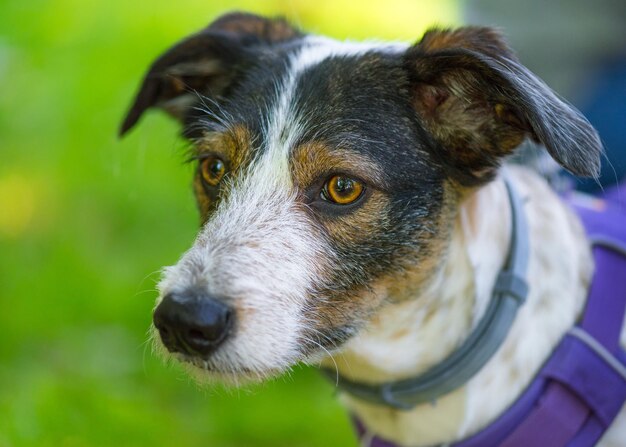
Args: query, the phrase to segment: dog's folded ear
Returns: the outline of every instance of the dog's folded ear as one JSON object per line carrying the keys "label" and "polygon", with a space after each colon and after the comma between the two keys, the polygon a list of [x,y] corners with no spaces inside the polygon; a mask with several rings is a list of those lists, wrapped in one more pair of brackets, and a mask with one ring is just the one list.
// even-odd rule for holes
{"label": "dog's folded ear", "polygon": [[270,19],[246,13],[229,13],[217,19],[205,29],[189,37],[168,50],[153,63],[147,73],[133,103],[120,128],[119,133],[121,137],[134,126],[146,110],[152,107],[159,107],[182,121],[194,103],[200,102],[200,95],[212,98],[222,94],[229,88],[240,71],[244,68],[251,53],[255,48],[285,42],[303,35],[281,18]]}
{"label": "dog's folded ear", "polygon": [[554,92],[526,68],[520,64],[499,33],[491,28],[465,27],[454,30],[431,30],[404,54],[404,64],[409,76],[412,103],[422,123],[434,141],[434,147],[443,162],[453,170],[456,177],[463,185],[476,185],[489,180],[494,174],[503,157],[509,154],[528,136],[544,145],[555,160],[572,173],[584,176],[598,176],[602,146],[596,131],[579,112],[556,96]]}

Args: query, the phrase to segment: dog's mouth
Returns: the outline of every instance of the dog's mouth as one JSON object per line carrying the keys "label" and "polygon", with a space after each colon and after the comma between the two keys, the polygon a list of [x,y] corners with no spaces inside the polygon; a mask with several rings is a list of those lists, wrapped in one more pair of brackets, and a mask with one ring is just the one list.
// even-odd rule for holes
{"label": "dog's mouth", "polygon": [[300,337],[300,344],[302,348],[302,361],[306,363],[311,363],[317,361],[320,356],[331,355],[335,351],[340,350],[343,345],[357,333],[358,328],[352,325],[344,325],[327,331],[313,330],[311,333]]}
{"label": "dog's mouth", "polygon": [[223,385],[229,387],[237,387],[259,383],[276,378],[284,374],[301,362],[306,362],[305,358],[300,359],[279,367],[274,368],[270,367],[260,368],[255,368],[246,366],[223,364],[210,359],[209,360],[191,356],[178,354],[173,357],[182,364],[187,374],[199,384],[218,385]]}
{"label": "dog's mouth", "polygon": [[[327,331],[314,330],[299,336],[296,343],[299,348],[289,356],[285,356],[279,361],[259,363],[258,359],[241,357],[237,352],[238,339],[231,340],[209,355],[203,355],[198,353],[180,352],[171,349],[164,344],[159,330],[153,326],[151,332],[158,351],[165,357],[176,360],[184,366],[188,374],[200,383],[218,383],[237,386],[262,381],[282,375],[298,364],[319,365],[327,358],[333,356],[358,330],[353,326],[344,326]],[[259,350],[263,349],[268,347],[259,347]]]}
{"label": "dog's mouth", "polygon": [[218,376],[220,375],[229,376],[242,376],[271,375],[271,371],[261,373],[260,371],[244,366],[234,367],[230,367],[226,365],[218,365],[212,362],[208,359],[181,354],[176,356],[179,361],[183,363],[188,364],[204,372]]}

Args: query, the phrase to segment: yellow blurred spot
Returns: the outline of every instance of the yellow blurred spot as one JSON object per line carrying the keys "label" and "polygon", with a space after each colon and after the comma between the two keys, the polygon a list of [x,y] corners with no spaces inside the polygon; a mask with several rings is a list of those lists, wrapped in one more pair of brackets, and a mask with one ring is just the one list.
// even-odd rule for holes
{"label": "yellow blurred spot", "polygon": [[367,39],[375,38],[393,40],[417,41],[426,29],[434,25],[450,26],[461,22],[458,2],[451,0],[389,0],[374,2],[347,0],[318,0],[314,2],[307,0],[277,0],[276,4],[280,5],[280,10],[307,31],[329,35],[336,38]]}
{"label": "yellow blurred spot", "polygon": [[10,173],[0,178],[0,236],[14,238],[19,237],[28,227],[33,220],[36,203],[35,184],[20,174],[14,173]]}

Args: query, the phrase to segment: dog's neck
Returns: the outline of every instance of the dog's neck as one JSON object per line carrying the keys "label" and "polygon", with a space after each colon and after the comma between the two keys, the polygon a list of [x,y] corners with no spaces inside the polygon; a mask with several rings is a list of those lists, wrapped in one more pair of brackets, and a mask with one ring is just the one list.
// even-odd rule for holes
{"label": "dog's neck", "polygon": [[[430,404],[419,405],[409,412],[366,403],[348,395],[343,396],[345,403],[375,433],[399,444],[430,445],[455,441],[476,432],[498,416],[522,391],[561,336],[574,321],[582,306],[592,269],[591,257],[579,224],[543,182],[520,170],[511,170],[518,191],[528,200],[525,209],[530,226],[531,250],[528,278],[530,293],[502,347],[476,376],[466,385]],[[463,342],[483,315],[490,298],[495,279],[506,258],[511,228],[508,198],[504,183],[496,180],[478,191],[461,204],[445,259],[439,270],[416,297],[410,283],[404,292],[407,296],[390,297],[393,302],[380,311],[361,334],[351,341],[335,359],[339,372],[349,378],[369,382],[383,382],[417,375],[441,361]],[[573,261],[570,267],[561,261],[565,258]]]}

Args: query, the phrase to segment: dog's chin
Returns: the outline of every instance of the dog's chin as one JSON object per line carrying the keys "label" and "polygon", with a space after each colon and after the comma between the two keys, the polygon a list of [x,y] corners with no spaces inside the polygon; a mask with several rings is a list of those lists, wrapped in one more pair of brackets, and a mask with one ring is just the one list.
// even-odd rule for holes
{"label": "dog's chin", "polygon": [[212,386],[219,385],[229,387],[240,387],[263,382],[282,375],[288,368],[280,369],[255,370],[242,368],[228,368],[211,366],[207,362],[200,360],[184,360],[182,363],[186,371],[193,380],[200,385]]}
{"label": "dog's chin", "polygon": [[159,349],[167,360],[172,360],[181,365],[185,371],[198,385],[205,386],[209,386],[220,385],[228,387],[238,387],[263,382],[280,376],[289,370],[293,365],[288,364],[282,367],[270,368],[256,368],[244,366],[224,364],[198,357],[186,355],[178,353],[168,353],[163,349]]}
{"label": "dog's chin", "polygon": [[213,386],[240,387],[264,382],[281,376],[298,364],[304,364],[314,366],[318,366],[329,356],[328,351],[321,350],[308,353],[299,359],[295,359],[291,362],[280,367],[270,368],[253,368],[237,366],[221,365],[206,359],[175,353],[164,353],[165,349],[161,349],[162,353],[168,358],[181,364],[185,371],[198,385],[205,386]]}

